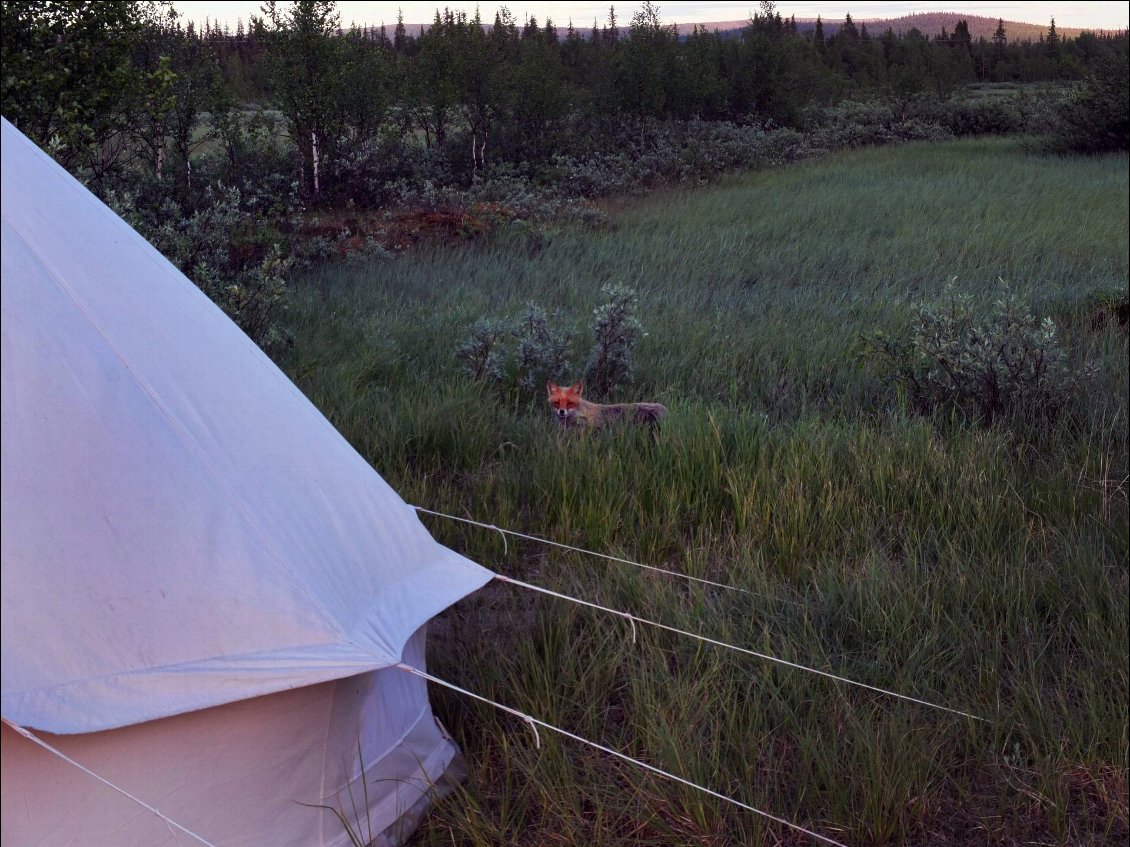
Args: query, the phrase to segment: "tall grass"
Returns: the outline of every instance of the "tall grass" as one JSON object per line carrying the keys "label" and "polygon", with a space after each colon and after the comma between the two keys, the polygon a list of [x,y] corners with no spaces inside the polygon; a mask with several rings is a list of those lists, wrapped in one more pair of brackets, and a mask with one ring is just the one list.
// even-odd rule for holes
{"label": "tall grass", "polygon": [[[457,605],[434,627],[430,667],[438,676],[851,844],[1106,843],[1127,839],[1128,694],[1127,349],[1125,329],[1092,320],[1096,294],[1126,297],[1128,160],[1040,158],[1014,141],[992,140],[873,149],[610,207],[614,226],[604,231],[521,232],[458,248],[441,247],[362,267],[327,266],[299,283],[292,318],[297,344],[287,370],[354,445],[410,502],[730,584],[745,591],[726,592],[522,542],[471,527],[426,518],[438,538],[498,571],[645,617],[990,718],[983,725],[641,627],[635,644],[624,620],[505,586],[492,586]],[[540,751],[516,719],[437,688],[435,705],[470,759],[472,777],[459,800],[447,801],[422,829],[421,844],[802,844],[787,830],[544,732]],[[1021,433],[914,417],[860,357],[860,336],[905,325],[912,301],[935,297],[951,278],[988,305],[1003,279],[1060,324],[1072,358],[1100,366],[1079,406],[1053,424]],[[577,439],[555,431],[541,398],[460,377],[453,353],[475,319],[518,315],[529,299],[561,312],[580,338],[607,282],[636,287],[645,331],[636,362],[637,383],[616,398],[661,400],[672,409],[658,440],[634,431]]]}

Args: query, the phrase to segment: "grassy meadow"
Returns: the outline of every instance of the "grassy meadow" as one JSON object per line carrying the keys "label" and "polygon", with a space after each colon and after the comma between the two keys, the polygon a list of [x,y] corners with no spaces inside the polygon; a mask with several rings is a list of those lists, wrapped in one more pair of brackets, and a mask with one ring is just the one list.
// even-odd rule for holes
{"label": "grassy meadow", "polygon": [[[534,232],[517,227],[459,245],[434,245],[389,260],[324,266],[296,283],[290,321],[297,343],[283,364],[297,384],[408,502],[724,583],[742,591],[713,588],[425,516],[438,539],[501,573],[656,621],[985,717],[974,721],[685,639],[607,614],[497,583],[464,600],[432,626],[430,673],[851,845],[1127,843],[1128,698],[1127,337],[1125,327],[1096,319],[1096,302],[1128,290],[1128,170],[1126,156],[1070,160],[1032,154],[1022,141],[993,139],[868,149],[607,205],[610,226]],[[522,720],[435,686],[435,709],[465,752],[470,780],[428,818],[415,842],[424,845],[783,845],[815,843],[810,838],[543,730],[539,750]],[[992,429],[915,416],[865,357],[862,336],[906,327],[913,301],[937,299],[953,279],[988,308],[1006,282],[1057,323],[1072,360],[1098,367],[1071,410],[1046,426]],[[671,411],[657,440],[630,429],[586,438],[556,431],[543,395],[471,381],[452,354],[476,319],[517,317],[530,299],[553,311],[577,336],[569,382],[584,368],[589,320],[607,282],[637,288],[645,332],[636,356],[637,380],[612,399],[663,401]]]}

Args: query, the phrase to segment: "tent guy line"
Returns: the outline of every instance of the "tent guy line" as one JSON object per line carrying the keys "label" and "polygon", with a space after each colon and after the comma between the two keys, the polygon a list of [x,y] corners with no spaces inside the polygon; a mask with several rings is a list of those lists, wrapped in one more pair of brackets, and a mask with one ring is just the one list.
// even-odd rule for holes
{"label": "tent guy line", "polygon": [[421,513],[469,524],[497,532],[504,538],[508,535],[533,541],[550,546],[633,566],[670,576],[684,579],[731,591],[762,597],[798,606],[803,604],[781,597],[774,597],[734,586],[645,564],[624,558],[602,553],[499,527],[495,525],[436,511],[413,504],[412,508]]}
{"label": "tent guy line", "polygon": [[630,613],[597,604],[495,573],[496,580],[626,618],[631,621],[645,624],[719,647],[818,675],[839,682],[859,687],[899,699],[986,723],[992,723],[989,719],[931,702],[807,666],[731,644],[634,615]]}
{"label": "tent guy line", "polygon": [[797,824],[752,806],[736,799],[657,767],[543,721],[530,715],[467,690],[404,663],[399,663],[397,667],[409,673],[484,703],[491,705],[524,721],[532,727],[539,726],[557,733],[663,777],[692,788],[795,830],[834,847],[847,847],[842,843]]}
{"label": "tent guy line", "polygon": [[[494,579],[623,617],[632,624],[633,644],[635,640],[635,622],[643,623],[717,646],[822,676],[840,682],[863,688],[889,696],[990,724],[989,719],[883,688],[878,687],[745,648],[712,639],[695,633],[645,619],[627,612],[599,605],[534,585],[516,580],[496,573]],[[753,594],[747,590],[601,553],[502,528],[495,525],[443,513],[422,507],[413,505],[412,508],[419,512],[473,525],[557,547],[683,578],[742,593]],[[782,600],[797,605],[793,601]]]}
{"label": "tent guy line", "polygon": [[137,804],[165,822],[169,826],[186,834],[207,847],[216,847],[218,846],[180,824],[136,796],[108,780],[41,739],[24,727],[14,723],[6,718],[0,718],[2,722],[18,734],[46,750]]}

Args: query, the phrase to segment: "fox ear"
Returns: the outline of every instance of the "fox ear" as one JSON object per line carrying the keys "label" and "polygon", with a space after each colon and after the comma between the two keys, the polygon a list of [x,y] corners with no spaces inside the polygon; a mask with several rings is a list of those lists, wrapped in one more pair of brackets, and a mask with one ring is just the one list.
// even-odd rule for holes
{"label": "fox ear", "polygon": [[578,382],[570,387],[570,391],[578,395],[579,396],[583,394],[584,386],[584,382]]}
{"label": "fox ear", "polygon": [[560,390],[560,387],[555,383],[551,381],[547,381],[547,392],[552,393]]}

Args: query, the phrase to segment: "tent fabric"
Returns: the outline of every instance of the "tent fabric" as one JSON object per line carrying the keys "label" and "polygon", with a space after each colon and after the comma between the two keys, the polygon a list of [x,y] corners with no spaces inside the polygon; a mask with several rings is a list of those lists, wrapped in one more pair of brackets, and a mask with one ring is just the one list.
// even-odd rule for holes
{"label": "tent fabric", "polygon": [[2,560],[2,715],[18,724],[56,733],[80,733],[115,728],[378,669],[397,662],[409,637],[432,616],[489,580],[491,573],[434,542],[415,514],[280,371],[200,290],[114,213],[4,120],[2,148]]}
{"label": "tent fabric", "polygon": [[[457,761],[458,750],[432,718],[425,681],[392,666],[401,661],[423,668],[426,624],[435,614],[487,582],[493,574],[432,540],[417,516],[264,354],[174,266],[7,121],[2,121],[0,194],[2,472],[0,476],[0,705],[4,717],[214,844],[331,847],[351,843],[350,834],[324,805],[342,810],[357,833],[389,846],[409,832]],[[3,725],[0,838],[4,844],[172,845],[185,843],[162,819]]]}
{"label": "tent fabric", "polygon": [[[44,741],[118,786],[160,809],[162,814],[212,843],[228,847],[282,844],[348,847],[350,833],[331,809],[341,811],[355,835],[382,835],[377,845],[397,844],[418,821],[412,811],[428,802],[457,752],[434,723],[423,686],[401,670],[391,668],[108,731],[74,735],[38,734]],[[3,726],[4,773],[1,826],[4,845],[134,845],[179,847],[197,843],[125,797]],[[405,659],[415,664],[423,660],[424,630],[409,639]]]}

